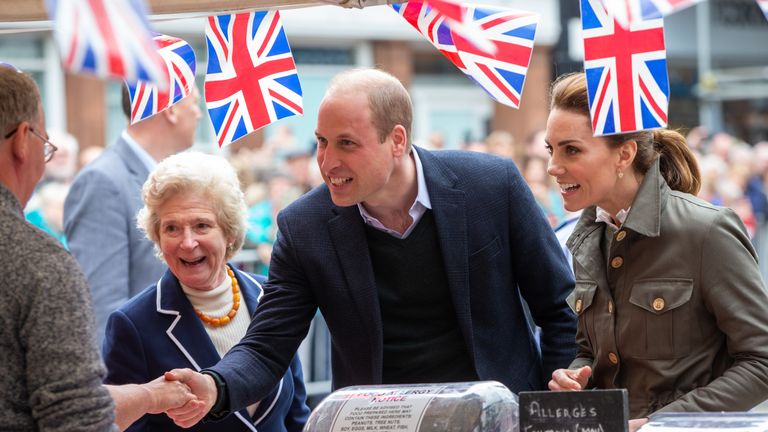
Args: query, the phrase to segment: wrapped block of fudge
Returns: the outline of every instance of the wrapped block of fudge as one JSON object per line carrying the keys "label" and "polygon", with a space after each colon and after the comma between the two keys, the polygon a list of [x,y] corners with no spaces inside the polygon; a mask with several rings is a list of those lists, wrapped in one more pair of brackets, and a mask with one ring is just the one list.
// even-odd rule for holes
{"label": "wrapped block of fudge", "polygon": [[359,386],[342,388],[332,393],[318,405],[311,415],[304,429],[307,432],[518,432],[518,398],[502,384],[494,381],[455,383],[399,385]]}

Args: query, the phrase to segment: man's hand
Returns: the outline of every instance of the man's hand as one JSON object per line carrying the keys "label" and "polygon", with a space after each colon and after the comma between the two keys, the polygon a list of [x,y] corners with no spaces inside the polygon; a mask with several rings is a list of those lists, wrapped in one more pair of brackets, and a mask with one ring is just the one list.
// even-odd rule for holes
{"label": "man's hand", "polygon": [[197,401],[195,395],[185,383],[178,381],[167,381],[163,376],[144,384],[105,385],[114,401],[116,410],[115,422],[121,432],[144,415],[148,413],[154,414],[161,413],[168,409],[190,406],[199,406],[203,403]]}
{"label": "man's hand", "polygon": [[588,380],[592,373],[591,367],[587,366],[584,366],[576,370],[566,369],[557,369],[552,374],[552,378],[548,384],[549,389],[554,391],[571,390],[582,390],[586,387]]}
{"label": "man's hand", "polygon": [[216,402],[217,396],[217,390],[216,385],[212,377],[208,375],[198,373],[190,369],[175,369],[164,374],[165,380],[171,382],[178,382],[186,385],[197,398],[179,407],[169,409],[165,412],[177,425],[184,428],[188,428],[196,424],[209,412]]}

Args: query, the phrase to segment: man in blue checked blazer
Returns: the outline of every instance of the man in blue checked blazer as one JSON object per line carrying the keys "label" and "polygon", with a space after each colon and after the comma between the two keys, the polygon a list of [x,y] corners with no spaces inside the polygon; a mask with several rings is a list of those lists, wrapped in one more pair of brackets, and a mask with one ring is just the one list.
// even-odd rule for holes
{"label": "man in blue checked blazer", "polygon": [[[556,239],[512,161],[484,154],[456,151],[432,152],[409,145],[412,111],[409,94],[398,80],[383,71],[363,69],[342,73],[333,80],[321,104],[316,132],[318,165],[325,182],[282,211],[278,217],[279,232],[273,252],[268,283],[253,324],[242,341],[216,365],[200,373],[177,369],[166,377],[182,380],[205,402],[203,409],[191,405],[168,412],[180,426],[194,424],[208,412],[213,420],[263,397],[284,374],[318,307],[328,324],[332,342],[332,372],[334,389],[351,385],[498,380],[515,392],[544,389],[553,369],[567,366],[575,354],[576,321],[565,301],[575,282]],[[541,327],[541,344],[534,339],[534,325]]]}
{"label": "man in blue checked blazer", "polygon": [[[109,314],[163,275],[165,264],[155,256],[153,245],[136,225],[136,214],[142,206],[141,188],[156,163],[168,156],[187,149],[193,144],[196,127],[201,114],[198,105],[199,95],[196,89],[179,103],[151,117],[127,127],[117,141],[78,174],[65,200],[64,213],[64,227],[70,250],[85,273],[91,291],[98,341],[102,341]],[[123,85],[122,105],[125,116],[130,119],[131,106],[127,89]]]}

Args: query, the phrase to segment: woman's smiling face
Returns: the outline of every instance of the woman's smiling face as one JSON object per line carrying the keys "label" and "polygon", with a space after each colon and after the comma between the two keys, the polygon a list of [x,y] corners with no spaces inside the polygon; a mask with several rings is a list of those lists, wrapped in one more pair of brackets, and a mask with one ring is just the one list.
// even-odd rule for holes
{"label": "woman's smiling face", "polygon": [[620,159],[618,151],[610,148],[605,138],[593,136],[590,119],[584,115],[555,108],[551,112],[547,121],[546,136],[547,148],[550,154],[549,166],[547,172],[556,179],[567,210],[575,211],[595,205],[605,208],[611,208],[618,179],[617,174]]}
{"label": "woman's smiling face", "polygon": [[159,238],[162,254],[171,271],[183,285],[193,289],[210,290],[221,284],[226,276],[225,261],[227,246],[229,242],[218,222],[215,210],[203,194],[188,192],[181,192],[171,197],[159,207],[158,214],[160,225]]}

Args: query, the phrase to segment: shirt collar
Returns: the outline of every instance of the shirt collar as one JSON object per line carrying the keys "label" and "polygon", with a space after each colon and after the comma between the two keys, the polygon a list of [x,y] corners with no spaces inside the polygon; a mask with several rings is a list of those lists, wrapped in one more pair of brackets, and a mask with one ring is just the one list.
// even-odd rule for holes
{"label": "shirt collar", "polygon": [[138,157],[139,159],[149,172],[153,170],[157,163],[153,157],[143,148],[128,134],[127,130],[123,130],[121,136],[121,137]]}
{"label": "shirt collar", "polygon": [[[619,226],[616,226],[612,217],[609,212],[597,206],[596,211],[596,217],[595,222],[603,222],[619,230]],[[619,224],[623,225],[631,208],[621,210],[617,213],[616,218],[619,222]]]}
{"label": "shirt collar", "polygon": [[411,152],[413,156],[416,168],[417,190],[417,195],[409,210],[409,214],[413,221],[411,225],[402,235],[396,231],[387,228],[377,219],[370,214],[360,202],[357,205],[361,216],[366,224],[400,238],[404,238],[408,236],[425,212],[431,208],[431,202],[427,188],[422,164],[417,152],[414,148]]}

